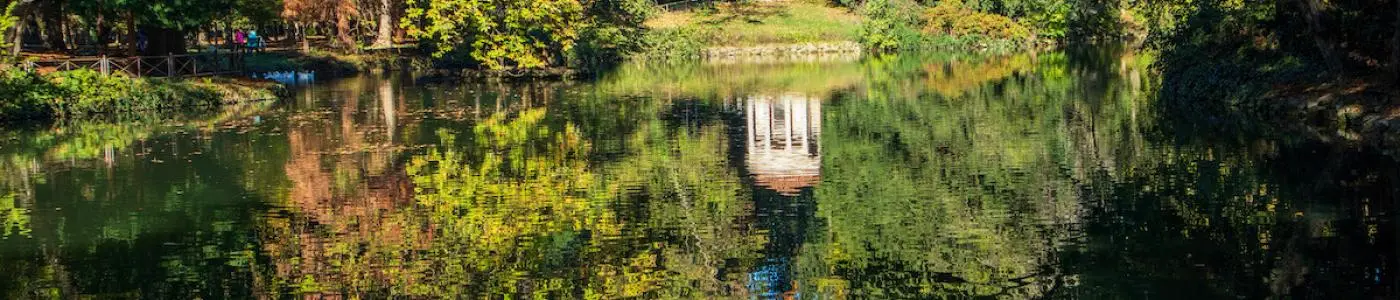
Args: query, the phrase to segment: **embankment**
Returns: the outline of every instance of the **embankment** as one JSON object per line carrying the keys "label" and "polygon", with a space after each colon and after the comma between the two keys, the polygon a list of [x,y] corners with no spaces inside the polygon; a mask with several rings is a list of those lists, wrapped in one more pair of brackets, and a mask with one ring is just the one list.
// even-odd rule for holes
{"label": "embankment", "polygon": [[64,71],[41,75],[12,69],[0,72],[0,110],[0,122],[13,122],[85,117],[137,111],[167,110],[194,107],[212,107],[230,103],[276,99],[285,94],[285,87],[274,82],[239,78],[212,77],[177,79],[153,78],[134,78],[121,75],[108,76],[89,70]]}

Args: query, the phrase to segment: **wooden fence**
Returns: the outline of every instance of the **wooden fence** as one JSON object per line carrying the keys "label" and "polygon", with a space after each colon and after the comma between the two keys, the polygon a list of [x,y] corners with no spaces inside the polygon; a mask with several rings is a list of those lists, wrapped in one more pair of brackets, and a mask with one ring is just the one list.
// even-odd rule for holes
{"label": "wooden fence", "polygon": [[215,53],[157,56],[123,57],[96,57],[30,61],[20,62],[16,66],[27,71],[43,74],[60,71],[68,71],[82,69],[90,69],[106,75],[122,73],[134,77],[169,77],[206,76],[241,73],[245,70],[244,54],[235,52],[229,53]]}

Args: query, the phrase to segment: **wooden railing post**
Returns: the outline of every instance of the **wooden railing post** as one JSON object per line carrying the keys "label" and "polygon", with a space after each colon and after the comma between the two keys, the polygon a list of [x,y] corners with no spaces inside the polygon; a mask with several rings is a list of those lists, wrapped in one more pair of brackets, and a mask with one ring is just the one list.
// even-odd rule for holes
{"label": "wooden railing post", "polygon": [[167,57],[166,58],[167,72],[166,77],[175,77],[174,68],[174,64],[173,53],[168,53]]}
{"label": "wooden railing post", "polygon": [[134,77],[142,77],[143,74],[141,66],[142,59],[140,56],[136,56],[135,58],[134,56],[135,62],[135,72]]}

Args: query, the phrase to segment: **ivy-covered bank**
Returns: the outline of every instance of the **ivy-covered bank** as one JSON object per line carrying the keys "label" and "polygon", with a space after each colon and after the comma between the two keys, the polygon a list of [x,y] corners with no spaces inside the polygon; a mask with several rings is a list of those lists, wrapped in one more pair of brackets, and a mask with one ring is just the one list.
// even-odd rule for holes
{"label": "ivy-covered bank", "polygon": [[122,75],[103,75],[91,70],[81,70],[57,72],[43,75],[12,69],[0,72],[0,98],[7,101],[0,101],[0,122],[84,117],[117,113],[163,109],[216,106],[228,103],[277,99],[285,91],[283,86],[274,82],[248,79],[215,77],[182,79],[134,78]]}

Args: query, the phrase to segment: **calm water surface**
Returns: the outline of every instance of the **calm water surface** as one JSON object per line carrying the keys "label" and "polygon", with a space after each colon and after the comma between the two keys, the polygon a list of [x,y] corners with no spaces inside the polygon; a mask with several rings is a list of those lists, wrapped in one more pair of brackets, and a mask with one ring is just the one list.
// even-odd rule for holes
{"label": "calm water surface", "polygon": [[293,98],[277,103],[247,103],[208,114],[134,117],[115,122],[86,121],[0,133],[0,298],[305,298],[800,298],[811,299],[980,298],[1156,299],[1169,298],[1268,298],[1363,299],[1395,297],[1399,289],[1396,210],[1400,169],[1391,157],[1313,142],[1301,133],[1195,129],[1157,107],[1149,55],[1109,50],[1089,50],[989,58],[946,56],[919,57],[811,58],[788,61],[728,61],[678,66],[630,65],[588,81],[523,83],[427,82],[400,74],[319,81],[296,89]]}

